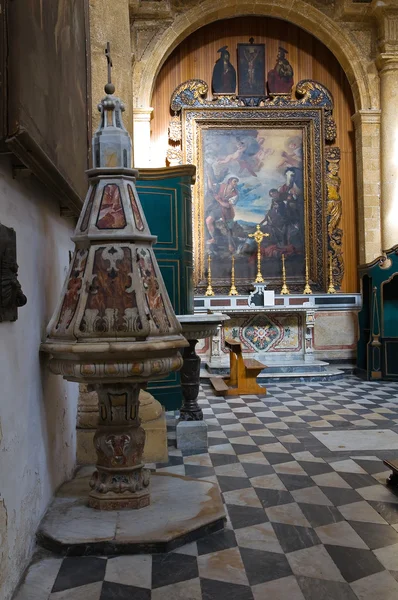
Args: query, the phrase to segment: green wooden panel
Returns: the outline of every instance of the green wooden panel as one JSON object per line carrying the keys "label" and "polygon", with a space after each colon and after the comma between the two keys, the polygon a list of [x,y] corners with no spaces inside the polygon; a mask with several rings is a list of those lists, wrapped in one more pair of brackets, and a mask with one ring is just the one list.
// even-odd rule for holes
{"label": "green wooden panel", "polygon": [[358,318],[359,322],[359,339],[357,347],[357,365],[359,369],[365,372],[368,379],[387,379],[394,380],[398,379],[398,369],[397,365],[398,357],[398,246],[395,246],[378,259],[367,265],[360,267],[359,272],[362,282],[363,306]]}
{"label": "green wooden panel", "polygon": [[[192,233],[191,175],[169,176],[163,172],[161,179],[137,180],[137,191],[152,234],[157,236],[158,240],[154,247],[155,254],[172,304],[176,314],[193,314],[193,282],[192,278],[193,258]],[[175,410],[181,407],[182,397],[179,373],[171,373],[167,378],[153,382],[148,385],[148,390],[165,406],[166,410]]]}

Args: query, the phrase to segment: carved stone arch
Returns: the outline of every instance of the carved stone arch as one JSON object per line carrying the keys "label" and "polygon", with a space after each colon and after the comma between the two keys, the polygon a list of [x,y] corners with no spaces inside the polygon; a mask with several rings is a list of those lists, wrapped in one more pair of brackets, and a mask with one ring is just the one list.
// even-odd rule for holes
{"label": "carved stone arch", "polygon": [[304,0],[296,0],[293,7],[289,8],[285,0],[257,0],[255,7],[252,0],[240,0],[239,4],[232,4],[226,0],[222,0],[215,4],[213,0],[206,0],[177,16],[172,25],[160,33],[156,42],[149,45],[150,50],[144,52],[139,63],[136,63],[133,74],[134,103],[137,108],[150,106],[153,90],[157,75],[169,55],[185,38],[198,29],[217,20],[234,17],[255,15],[273,17],[288,21],[307,31],[326,45],[333,53],[344,70],[352,89],[356,111],[379,108],[379,93],[377,84],[372,85],[372,79],[377,82],[377,71],[375,65],[361,53],[352,38],[351,31],[344,29],[344,23],[335,21]]}

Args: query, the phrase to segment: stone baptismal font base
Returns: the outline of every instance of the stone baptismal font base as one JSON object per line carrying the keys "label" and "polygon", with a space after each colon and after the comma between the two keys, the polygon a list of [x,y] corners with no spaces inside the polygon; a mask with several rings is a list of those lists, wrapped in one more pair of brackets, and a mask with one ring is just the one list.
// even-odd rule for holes
{"label": "stone baptismal font base", "polygon": [[225,514],[217,484],[164,474],[151,476],[143,461],[145,434],[139,418],[139,394],[149,381],[161,378],[183,366],[181,352],[188,344],[183,336],[165,287],[153,249],[156,238],[151,235],[135,186],[137,171],[131,168],[131,140],[122,122],[123,103],[114,94],[114,87],[110,80],[110,49],[106,52],[109,62],[108,82],[99,109],[101,113],[100,125],[93,139],[93,168],[89,172],[89,189],[74,234],[75,249],[59,302],[47,329],[47,337],[40,349],[50,355],[49,369],[68,380],[85,385],[98,394],[99,414],[94,444],[97,457],[95,470],[91,469],[88,476],[83,473],[61,487],[40,526],[38,538],[44,547],[71,555],[166,551],[224,526]]}
{"label": "stone baptismal font base", "polygon": [[40,526],[38,534],[38,541],[40,545],[54,552],[71,556],[168,552],[178,547],[224,528],[225,512],[217,485],[210,482],[172,474],[151,474],[151,504],[142,510],[116,510],[99,512],[87,506],[87,490],[94,467],[82,467],[73,480],[64,484],[59,490]]}
{"label": "stone baptismal font base", "polygon": [[97,468],[90,481],[91,492],[88,501],[90,507],[98,509],[115,510],[121,508],[137,509],[148,506],[150,502],[149,489],[150,473],[144,466],[142,458],[145,441],[145,432],[141,426],[138,415],[140,384],[132,384],[116,383],[95,385],[99,400],[99,425],[94,437],[94,444],[97,454]]}

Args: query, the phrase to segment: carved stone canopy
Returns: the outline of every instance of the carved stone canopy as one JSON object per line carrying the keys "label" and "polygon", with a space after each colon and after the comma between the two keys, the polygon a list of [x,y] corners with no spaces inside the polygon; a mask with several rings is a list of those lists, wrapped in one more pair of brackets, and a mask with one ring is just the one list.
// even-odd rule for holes
{"label": "carved stone canopy", "polygon": [[90,481],[89,507],[102,510],[139,509],[150,504],[149,484],[151,476],[142,459],[146,432],[140,427],[139,408],[139,391],[147,381],[165,376],[181,368],[182,358],[179,350],[187,345],[169,299],[152,247],[156,239],[150,232],[135,186],[137,171],[130,168],[131,140],[122,123],[122,102],[113,95],[114,87],[110,80],[110,49],[108,43],[106,53],[108,60],[108,82],[105,87],[106,95],[99,106],[102,117],[100,126],[93,138],[93,169],[88,172],[89,187],[83,208],[74,234],[75,250],[59,303],[48,326],[46,340],[40,348],[51,354],[50,370],[69,380],[89,384],[98,394],[100,410],[98,427],[94,437],[94,444],[97,455],[97,468]]}
{"label": "carved stone canopy", "polygon": [[169,299],[152,247],[156,239],[150,232],[135,186],[137,171],[126,167],[126,157],[131,156],[131,140],[121,121],[121,101],[108,93],[99,106],[102,116],[101,124],[93,139],[93,162],[99,167],[88,171],[89,188],[73,239],[76,246],[58,306],[48,326],[46,341],[41,349],[52,354],[50,369],[70,380],[88,383],[141,382],[160,377],[181,367],[182,363],[179,349],[187,345]]}

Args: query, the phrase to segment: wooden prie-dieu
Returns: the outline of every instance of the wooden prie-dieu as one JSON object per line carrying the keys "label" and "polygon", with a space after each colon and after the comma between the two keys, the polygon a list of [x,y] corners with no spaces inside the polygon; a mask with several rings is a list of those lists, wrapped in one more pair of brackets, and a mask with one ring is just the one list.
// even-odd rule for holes
{"label": "wooden prie-dieu", "polygon": [[257,383],[257,377],[266,366],[258,360],[252,359],[244,359],[242,353],[242,348],[240,343],[232,339],[225,339],[225,346],[230,352],[230,376],[225,378],[215,377],[209,378],[216,395],[227,396],[234,396],[256,394],[254,395],[262,396],[266,394],[266,389]]}

